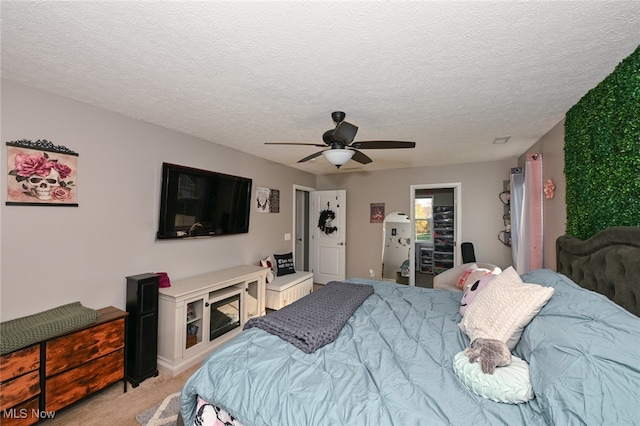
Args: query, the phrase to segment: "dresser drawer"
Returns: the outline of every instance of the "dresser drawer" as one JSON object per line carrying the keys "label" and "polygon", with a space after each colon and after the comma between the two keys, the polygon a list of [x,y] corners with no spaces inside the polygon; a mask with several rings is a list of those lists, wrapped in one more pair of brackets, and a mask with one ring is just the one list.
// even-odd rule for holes
{"label": "dresser drawer", "polygon": [[[0,357],[0,388],[0,412],[11,408],[35,396],[39,395],[40,391],[39,373],[40,359],[40,345],[34,345],[26,348],[18,350]],[[23,413],[14,410],[6,413],[14,417]],[[6,425],[8,421],[3,418],[2,425]]]}
{"label": "dresser drawer", "polygon": [[124,348],[117,351],[50,378],[46,379],[45,411],[55,411],[72,403],[115,382],[124,378]]}
{"label": "dresser drawer", "polygon": [[46,343],[46,376],[48,377],[70,369],[124,347],[124,318],[116,320],[112,321],[55,339],[51,340]]}
{"label": "dresser drawer", "polygon": [[38,369],[40,364],[40,345],[37,344],[32,346],[9,353],[0,357],[0,378],[3,382],[24,374]]}
{"label": "dresser drawer", "polygon": [[0,411],[0,424],[3,426],[24,426],[34,424],[40,420],[39,413],[39,399],[37,397],[18,405],[13,408]]}
{"label": "dresser drawer", "polygon": [[4,410],[23,402],[39,394],[40,392],[39,371],[37,370],[32,372],[2,383],[0,386],[0,393],[1,397],[0,404],[0,410]]}

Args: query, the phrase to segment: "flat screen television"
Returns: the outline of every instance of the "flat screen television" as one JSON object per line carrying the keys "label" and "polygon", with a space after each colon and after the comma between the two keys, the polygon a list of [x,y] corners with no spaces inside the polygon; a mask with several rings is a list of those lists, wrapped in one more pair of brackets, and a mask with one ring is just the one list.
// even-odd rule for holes
{"label": "flat screen television", "polygon": [[160,204],[160,217],[157,238],[162,239],[214,236],[247,233],[249,229],[252,179],[235,176],[167,163],[163,163],[162,184]]}

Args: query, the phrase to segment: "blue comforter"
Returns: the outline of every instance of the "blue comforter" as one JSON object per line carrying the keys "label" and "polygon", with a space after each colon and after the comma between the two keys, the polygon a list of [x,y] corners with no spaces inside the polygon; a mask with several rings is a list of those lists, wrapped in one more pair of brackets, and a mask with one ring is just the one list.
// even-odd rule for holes
{"label": "blue comforter", "polygon": [[599,295],[580,288],[565,277],[548,270],[541,270],[524,276],[522,280],[556,288],[553,297],[526,328],[514,353],[530,363],[531,379],[536,398],[528,403],[514,405],[497,403],[473,394],[457,379],[452,366],[454,355],[468,346],[469,340],[458,328],[460,294],[358,279],[350,282],[372,284],[376,290],[351,317],[335,341],[308,355],[279,338],[259,329],[246,330],[212,354],[185,384],[182,394],[182,415],[187,425],[192,424],[198,396],[229,411],[246,425],[453,425],[638,424],[640,417],[640,319]]}

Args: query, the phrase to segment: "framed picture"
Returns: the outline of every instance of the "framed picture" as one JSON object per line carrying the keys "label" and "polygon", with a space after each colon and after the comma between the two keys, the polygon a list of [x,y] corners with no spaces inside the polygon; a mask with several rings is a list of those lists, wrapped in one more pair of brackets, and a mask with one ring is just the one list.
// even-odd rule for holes
{"label": "framed picture", "polygon": [[47,140],[39,140],[35,142],[27,140],[7,142],[7,168],[8,172],[7,185],[7,198],[6,205],[57,206],[66,206],[77,207],[77,162],[78,154],[63,146],[57,146]]}
{"label": "framed picture", "polygon": [[269,198],[270,212],[273,213],[279,213],[280,200],[279,191],[280,190],[275,189],[271,189],[269,194]]}
{"label": "framed picture", "polygon": [[259,213],[279,213],[279,205],[280,203],[279,190],[275,189],[271,189],[262,187],[256,187],[256,211]]}
{"label": "framed picture", "polygon": [[381,223],[384,221],[385,213],[385,204],[383,203],[371,203],[370,206],[370,223]]}

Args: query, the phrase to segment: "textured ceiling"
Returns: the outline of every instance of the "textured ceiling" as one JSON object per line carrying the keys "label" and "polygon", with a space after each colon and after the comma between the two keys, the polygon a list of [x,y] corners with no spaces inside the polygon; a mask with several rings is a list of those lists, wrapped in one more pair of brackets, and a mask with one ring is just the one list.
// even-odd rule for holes
{"label": "textured ceiling", "polygon": [[[1,0],[2,77],[100,107],[316,174],[336,172],[322,157],[300,165],[295,162],[319,149],[311,146],[266,146],[263,142],[297,142],[322,143],[322,133],[332,127],[331,111],[346,111],[346,120],[360,127],[355,141],[384,139],[416,141],[415,150],[366,150],[374,162],[363,166],[350,160],[340,171],[374,170],[484,161],[517,157],[551,129],[583,95],[610,74],[618,63],[634,51],[640,41],[640,5],[639,1],[539,2],[483,1],[386,2],[30,2]],[[491,144],[494,138],[511,136],[506,145]]]}

